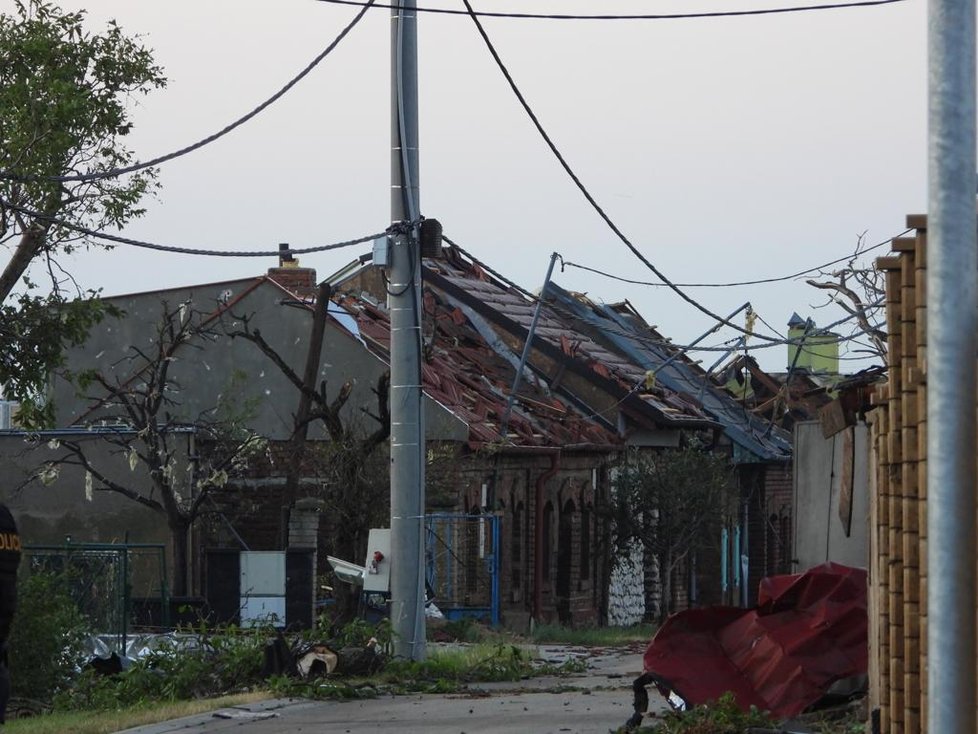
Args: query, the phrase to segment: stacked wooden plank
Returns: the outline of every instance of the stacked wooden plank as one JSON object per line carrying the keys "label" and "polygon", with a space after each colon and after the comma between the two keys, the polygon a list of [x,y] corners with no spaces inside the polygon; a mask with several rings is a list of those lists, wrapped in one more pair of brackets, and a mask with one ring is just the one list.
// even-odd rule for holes
{"label": "stacked wooden plank", "polygon": [[873,705],[879,709],[880,731],[886,734],[915,734],[926,731],[926,392],[925,372],[926,356],[926,217],[910,216],[907,223],[915,234],[893,239],[891,255],[878,259],[875,266],[885,274],[888,353],[888,383],[878,388],[873,400],[878,407],[871,414],[873,448],[876,461],[875,490],[871,505],[870,530],[870,607],[875,613],[870,632]]}

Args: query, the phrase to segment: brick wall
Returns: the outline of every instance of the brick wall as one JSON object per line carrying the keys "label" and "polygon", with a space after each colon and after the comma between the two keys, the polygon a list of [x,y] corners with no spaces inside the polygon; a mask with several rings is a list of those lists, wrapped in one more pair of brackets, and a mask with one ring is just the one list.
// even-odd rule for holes
{"label": "brick wall", "polygon": [[[548,547],[544,554],[546,566],[542,582],[542,621],[581,626],[600,623],[606,611],[607,561],[608,543],[595,505],[606,491],[605,454],[581,454],[561,455],[557,473],[544,484],[544,505],[549,506],[544,534]],[[483,485],[488,485],[495,509],[501,517],[500,538],[500,596],[504,623],[519,628],[524,627],[533,611],[535,585],[534,568],[536,541],[536,490],[538,479],[551,468],[549,456],[516,455],[495,457],[492,461],[469,456],[460,472],[459,510],[469,512],[481,506]],[[596,469],[599,487],[592,487]]]}
{"label": "brick wall", "polygon": [[316,280],[317,276],[315,269],[295,266],[284,266],[286,267],[270,268],[267,274],[270,278],[297,295],[306,297],[316,295],[318,288]]}
{"label": "brick wall", "polygon": [[764,479],[768,521],[766,531],[766,568],[768,575],[789,573],[793,572],[791,552],[793,546],[791,534],[792,528],[794,495],[793,490],[793,465],[789,463],[782,465],[772,464],[767,467]]}

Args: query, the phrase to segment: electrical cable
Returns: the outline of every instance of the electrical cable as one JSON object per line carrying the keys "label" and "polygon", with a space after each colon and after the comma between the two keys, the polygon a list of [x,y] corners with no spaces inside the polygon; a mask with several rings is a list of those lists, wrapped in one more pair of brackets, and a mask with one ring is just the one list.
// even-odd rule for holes
{"label": "electrical cable", "polygon": [[322,52],[278,91],[249,112],[215,133],[197,142],[167,154],[142,162],[97,173],[47,177],[22,175],[11,171],[0,171],[0,178],[21,181],[36,181],[41,180],[63,182],[99,180],[121,176],[164,163],[195,151],[223,137],[259,114],[281,98],[328,56],[340,42],[359,22],[374,4],[374,0],[363,0],[361,9],[357,14]]}
{"label": "electrical cable", "polygon": [[[627,331],[607,323],[602,328],[608,332],[643,343],[686,352],[712,352],[729,351],[729,343],[734,340],[727,340],[716,345],[707,346],[678,344],[664,338],[656,338]],[[537,300],[538,296],[531,293],[484,263],[444,234],[442,239],[479,266],[479,268],[515,290],[528,299]],[[779,338],[764,337],[767,343],[750,347],[750,350],[766,349],[790,344],[797,345],[799,341],[797,338],[784,337],[759,316],[759,320],[771,329]],[[547,305],[561,316],[576,322],[585,322],[582,318],[574,314],[551,301],[547,301]],[[818,327],[819,331],[828,331],[857,317],[855,314],[850,314],[824,327]],[[826,344],[841,344],[858,339],[858,335],[822,342]],[[884,302],[880,300],[866,305],[868,309],[881,305]],[[750,332],[751,335],[760,336],[755,332]],[[852,358],[856,360],[865,358]]]}
{"label": "electrical cable", "polygon": [[446,242],[468,258],[474,263],[478,263],[478,266],[506,285],[516,290],[521,294],[531,299],[537,298],[531,293],[489,266],[476,258],[473,254],[467,251],[447,236],[443,234],[441,239]]}
{"label": "electrical cable", "polygon": [[[488,36],[479,18],[475,15],[469,0],[461,0],[469,12],[471,18],[494,60],[526,113],[560,164],[591,206],[612,231],[633,254],[666,285],[685,301],[718,323],[728,326],[742,333],[751,334],[749,331],[712,311],[694,299],[673,283],[650,261],[646,258],[618,227],[598,203],[567,162],[540,122],[516,84]],[[758,339],[771,341],[771,337],[755,334]]]}
{"label": "electrical cable", "polygon": [[760,322],[778,336],[782,338],[787,338],[781,332],[770,325],[759,313],[755,312],[755,314]]}
{"label": "electrical cable", "polygon": [[[396,109],[398,125],[398,138],[400,157],[400,177],[402,204],[409,220],[413,222],[419,219],[418,208],[413,195],[410,162],[407,146],[406,120],[404,110],[404,81],[402,65],[403,33],[403,14],[400,8],[397,17],[396,44],[395,51],[398,61],[395,70],[396,92]],[[395,291],[390,288],[385,275],[385,289],[389,295],[397,297],[406,293],[414,287],[421,254],[411,246],[418,241],[416,228],[412,228],[407,234],[406,253],[411,266],[409,277],[400,290]],[[420,333],[420,326],[418,316],[421,308],[415,297],[412,302],[415,315],[415,321]]]}
{"label": "electrical cable", "polygon": [[92,237],[109,241],[113,243],[166,252],[191,255],[222,257],[261,257],[285,255],[298,255],[339,249],[371,241],[389,234],[391,230],[372,234],[357,238],[325,245],[302,248],[290,248],[286,250],[248,251],[226,251],[163,245],[97,231],[51,216],[22,207],[0,198],[1,205],[35,218],[50,222],[55,225]]}
{"label": "electrical cable", "polygon": [[[905,0],[858,0],[854,2],[780,7],[776,8],[655,14],[578,14],[530,13],[487,11],[478,11],[474,14],[481,17],[532,20],[576,20],[585,21],[650,20],[672,20],[706,18],[754,16],[843,9],[894,4]],[[430,7],[417,7],[417,12],[447,15],[468,15],[467,11]],[[364,6],[364,0],[317,0],[324,3],[353,6]],[[392,9],[402,8],[400,4],[375,3],[372,7]]]}
{"label": "electrical cable", "polygon": [[[714,283],[675,283],[674,286],[689,288],[695,287],[712,288],[739,287],[765,284],[790,280],[821,270],[832,265],[851,260],[859,256],[890,244],[892,240],[907,234],[912,229],[907,229],[902,232],[881,242],[843,257],[788,275],[745,281]],[[643,285],[655,287],[664,287],[666,283],[634,280],[615,275],[595,268],[568,261],[562,261],[565,267],[575,268],[596,274],[621,282],[637,285]]]}

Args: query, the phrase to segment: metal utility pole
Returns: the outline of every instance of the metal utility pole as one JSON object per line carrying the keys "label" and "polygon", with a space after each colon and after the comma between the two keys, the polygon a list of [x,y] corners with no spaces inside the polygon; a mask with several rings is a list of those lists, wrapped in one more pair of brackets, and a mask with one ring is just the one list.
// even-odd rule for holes
{"label": "metal utility pole", "polygon": [[391,10],[392,166],[391,210],[393,223],[402,225],[393,238],[388,290],[391,327],[390,361],[391,365],[390,405],[391,409],[391,590],[390,617],[394,634],[394,655],[416,660],[424,660],[426,649],[424,606],[424,438],[420,363],[421,351],[421,307],[419,233],[420,192],[418,162],[417,12],[415,0],[402,0]]}
{"label": "metal utility pole", "polygon": [[529,355],[547,288],[551,280],[552,274],[556,261],[561,256],[555,251],[551,256],[543,285],[531,321],[519,364],[501,422],[499,430],[501,440],[505,439],[513,405]]}
{"label": "metal utility pole", "polygon": [[976,232],[976,34],[975,0],[930,0],[928,13],[929,91],[927,294],[927,376],[928,600],[928,731],[943,734],[972,734],[976,731],[975,608],[976,589],[975,414],[976,399],[975,368],[978,321],[978,236]]}

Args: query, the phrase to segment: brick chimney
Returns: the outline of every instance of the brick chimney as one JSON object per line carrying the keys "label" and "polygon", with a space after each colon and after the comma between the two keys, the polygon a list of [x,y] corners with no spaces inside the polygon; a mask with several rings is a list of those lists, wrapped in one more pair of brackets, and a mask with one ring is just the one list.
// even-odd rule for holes
{"label": "brick chimney", "polygon": [[304,268],[299,266],[299,261],[290,254],[288,243],[279,243],[279,266],[268,270],[267,276],[285,288],[298,296],[303,297],[315,296],[318,290],[317,285],[316,270],[312,268]]}

